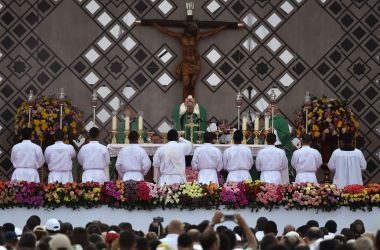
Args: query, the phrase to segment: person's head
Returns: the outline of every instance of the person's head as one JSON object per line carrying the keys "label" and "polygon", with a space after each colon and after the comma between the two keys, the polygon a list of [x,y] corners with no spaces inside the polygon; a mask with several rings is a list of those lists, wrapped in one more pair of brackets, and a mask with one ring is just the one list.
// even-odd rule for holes
{"label": "person's head", "polygon": [[26,220],[26,224],[23,229],[23,232],[29,231],[33,231],[34,228],[39,225],[39,223],[37,219],[33,217],[29,217],[27,221]]}
{"label": "person's head", "polygon": [[212,143],[215,137],[215,134],[211,132],[205,132],[204,137],[204,143]]}
{"label": "person's head", "polygon": [[118,233],[114,231],[110,231],[106,233],[105,240],[107,244],[111,245],[113,241],[119,238],[120,237],[119,233]]}
{"label": "person's head", "polygon": [[139,135],[137,131],[131,131],[128,135],[129,142],[135,144],[139,143],[138,142]]}
{"label": "person's head", "polygon": [[27,128],[22,129],[21,133],[23,141],[24,140],[30,140],[32,138],[32,134],[33,132],[32,128],[27,127]]}
{"label": "person's head", "polygon": [[356,226],[354,226],[354,231],[356,234],[360,234],[360,235],[365,233],[365,227],[363,221],[359,219],[356,220],[352,223]]}
{"label": "person's head", "polygon": [[354,243],[354,248],[360,250],[373,250],[374,248],[373,241],[370,239],[366,237],[359,237]]}
{"label": "person's head", "polygon": [[88,234],[85,228],[79,227],[75,227],[73,230],[71,238],[71,242],[73,245],[77,245],[75,244],[81,245],[83,249],[87,249],[88,245],[89,245]]}
{"label": "person's head", "polygon": [[305,238],[305,242],[309,244],[310,244],[323,237],[323,235],[321,231],[318,227],[310,227],[306,232]]}
{"label": "person's head", "polygon": [[201,233],[198,229],[191,229],[186,233],[193,239],[191,240],[195,243],[200,241]]}
{"label": "person's head", "polygon": [[168,131],[167,136],[168,141],[178,141],[178,134],[177,130],[173,129],[172,129]]}
{"label": "person's head", "polygon": [[64,139],[65,134],[64,134],[63,130],[59,129],[55,132],[54,137],[55,141],[63,141]]}
{"label": "person's head", "polygon": [[220,119],[219,121],[218,119],[217,125],[219,129],[223,132],[227,132],[227,131],[229,128],[229,123],[227,119]]}
{"label": "person's head", "polygon": [[179,250],[183,249],[184,250],[193,250],[193,241],[190,235],[186,234],[181,234],[178,238],[177,242],[178,248]]}
{"label": "person's head", "polygon": [[302,143],[303,145],[307,145],[307,146],[311,144],[312,142],[312,137],[310,135],[306,134],[305,133],[302,137]]}
{"label": "person's head", "polygon": [[100,133],[100,130],[96,127],[92,127],[89,132],[90,138],[90,140],[97,140]]}
{"label": "person's head", "polygon": [[[236,243],[236,239],[235,232],[229,229],[227,229],[225,230],[219,234],[222,235],[223,235],[227,237],[228,238],[229,246],[227,249],[234,249]],[[221,247],[225,248],[224,246]]]}
{"label": "person's head", "polygon": [[55,234],[60,232],[60,224],[58,220],[54,218],[52,218],[47,220],[45,226],[46,230],[49,235]]}
{"label": "person's head", "polygon": [[268,234],[264,236],[260,242],[260,249],[263,250],[267,250],[272,246],[277,244],[277,240],[275,236],[272,234]]}
{"label": "person's head", "polygon": [[180,234],[184,233],[184,224],[179,220],[175,219],[171,221],[170,222],[167,229],[169,234]]}
{"label": "person's head", "polygon": [[150,249],[148,240],[142,237],[138,237],[140,238],[137,238],[136,243],[136,249],[139,250],[148,250]]}
{"label": "person's head", "polygon": [[333,239],[329,239],[331,240],[324,240],[320,242],[319,246],[319,250],[336,250],[340,244],[337,240]]}
{"label": "person's head", "polygon": [[73,232],[73,227],[71,223],[67,222],[65,222],[61,224],[61,227],[60,232],[67,235],[71,235],[72,230]]}
{"label": "person's head", "polygon": [[303,225],[299,227],[296,229],[296,232],[301,236],[299,237],[304,238],[306,234],[308,227],[307,225]]}
{"label": "person's head", "polygon": [[337,223],[333,220],[328,220],[325,224],[325,228],[326,228],[328,232],[332,233],[336,233],[337,231]]}
{"label": "person's head", "polygon": [[121,231],[124,231],[133,230],[132,225],[131,223],[127,222],[123,222],[118,225]]}
{"label": "person's head", "polygon": [[89,241],[95,244],[95,245],[99,242],[104,242],[104,240],[102,236],[98,234],[94,233],[89,236]]}
{"label": "person's head", "polygon": [[88,235],[95,234],[101,235],[101,230],[98,224],[92,224],[87,227],[86,228]]}
{"label": "person's head", "polygon": [[351,145],[352,143],[353,138],[352,134],[348,133],[345,133],[341,136],[342,142],[345,145]]}
{"label": "person's head", "polygon": [[276,223],[273,221],[268,221],[268,222],[265,227],[264,230],[264,234],[273,234],[275,237],[278,233],[278,231]]}
{"label": "person's head", "polygon": [[30,232],[26,232],[22,234],[18,243],[18,247],[19,249],[22,248],[34,249],[36,246],[36,242],[37,242],[35,234]]}
{"label": "person's head", "polygon": [[184,33],[191,36],[195,36],[199,33],[199,29],[197,23],[195,22],[190,22],[188,23],[187,24],[187,25],[184,30]]}
{"label": "person's head", "polygon": [[136,113],[133,109],[129,104],[126,104],[123,109],[123,113],[125,117],[129,116],[131,118],[129,119],[134,119],[136,117]]}
{"label": "person's head", "polygon": [[136,249],[136,238],[133,232],[127,231],[122,231],[120,232],[119,243],[119,249],[121,250],[125,250]]}
{"label": "person's head", "polygon": [[73,248],[68,237],[66,235],[62,234],[55,234],[49,242],[50,249],[53,250],[72,250]]}
{"label": "person's head", "polygon": [[335,235],[333,239],[334,239],[340,243],[340,244],[344,244],[346,243],[346,239],[344,235],[340,234],[336,234],[338,235]]}
{"label": "person's head", "polygon": [[148,241],[149,242],[154,241],[152,240],[157,240],[158,238],[157,234],[154,232],[149,232],[147,233],[146,233],[145,237]]}
{"label": "person's head", "polygon": [[186,108],[186,112],[191,113],[195,112],[194,111],[194,110],[196,103],[194,98],[190,95],[186,98],[185,97],[184,103]]}
{"label": "person's head", "polygon": [[243,134],[241,130],[237,130],[234,132],[233,139],[235,144],[241,144],[241,143],[243,139]]}
{"label": "person's head", "polygon": [[255,230],[258,231],[264,231],[264,229],[267,223],[268,223],[268,219],[265,217],[259,217],[256,222],[256,225]]}
{"label": "person's head", "polygon": [[[290,249],[293,249],[302,242],[301,238],[299,236],[289,236],[285,236],[281,241],[282,244],[286,246]],[[291,232],[291,233],[287,235],[292,235],[293,232],[294,234],[295,235],[296,235],[296,232],[292,231]]]}
{"label": "person's head", "polygon": [[39,225],[37,226],[33,229],[34,234],[36,235],[37,241],[38,241],[43,237],[47,235],[47,233],[46,229],[42,226]]}
{"label": "person's head", "polygon": [[268,133],[268,135],[266,137],[266,141],[268,145],[274,145],[276,141],[276,135],[273,133]]}
{"label": "person's head", "polygon": [[13,231],[8,231],[4,233],[5,242],[10,245],[15,246],[17,245],[18,241],[17,234]]}
{"label": "person's head", "polygon": [[349,228],[344,228],[341,230],[341,234],[345,237],[346,241],[353,239],[355,239],[355,235],[354,231]]}
{"label": "person's head", "polygon": [[36,248],[36,250],[48,250],[50,249],[49,245],[49,241],[53,238],[50,236],[46,236],[48,235],[44,236],[38,241]]}
{"label": "person's head", "polygon": [[203,249],[204,250],[219,250],[219,248],[220,248],[218,235],[213,231],[207,231],[202,234],[200,238],[200,243]]}
{"label": "person's head", "polygon": [[152,232],[157,233],[155,234],[159,237],[163,232],[163,227],[161,223],[159,222],[152,222],[149,226],[148,232]]}
{"label": "person's head", "polygon": [[295,231],[295,227],[292,225],[289,224],[284,227],[283,235],[286,235],[288,232]]}
{"label": "person's head", "polygon": [[306,224],[309,228],[312,227],[319,227],[319,223],[315,220],[309,220]]}

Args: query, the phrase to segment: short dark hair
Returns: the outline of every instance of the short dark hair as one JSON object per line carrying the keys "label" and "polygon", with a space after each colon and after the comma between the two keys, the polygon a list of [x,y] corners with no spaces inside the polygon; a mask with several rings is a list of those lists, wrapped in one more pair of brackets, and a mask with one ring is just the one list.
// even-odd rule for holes
{"label": "short dark hair", "polygon": [[276,140],[277,139],[275,134],[273,133],[269,133],[266,137],[266,139],[267,143],[271,145],[275,144]]}
{"label": "short dark hair", "polygon": [[336,222],[332,220],[328,220],[325,224],[325,228],[329,231],[327,232],[336,233],[337,231],[337,224]]}
{"label": "short dark hair", "polygon": [[118,225],[119,227],[122,231],[133,230],[132,225],[131,223],[127,222],[122,222]]}
{"label": "short dark hair", "polygon": [[168,131],[167,136],[168,141],[177,141],[178,139],[178,134],[177,130],[173,129],[172,129]]}
{"label": "short dark hair", "polygon": [[310,144],[308,143],[312,142],[312,137],[308,134],[304,134],[302,137],[302,143]]}
{"label": "short dark hair", "polygon": [[318,221],[314,220],[309,220],[306,224],[309,228],[312,227],[319,227],[319,225]]}
{"label": "short dark hair", "polygon": [[310,227],[306,232],[305,238],[306,237],[311,240],[315,240],[319,239],[323,237],[323,233],[322,232],[319,228],[315,227]]}
{"label": "short dark hair", "polygon": [[322,250],[332,250],[337,249],[339,245],[340,245],[338,241],[334,239],[330,239],[328,240],[324,240],[320,242],[320,244],[319,249]]}
{"label": "short dark hair", "polygon": [[202,233],[202,234],[200,238],[200,243],[203,249],[205,250],[210,249],[213,245],[214,244],[218,241],[217,234],[213,231],[209,231]]}
{"label": "short dark hair", "polygon": [[27,248],[34,249],[36,245],[36,237],[33,233],[29,232],[26,232],[22,234],[18,243],[18,247],[21,248]]}
{"label": "short dark hair", "polygon": [[15,230],[15,225],[12,223],[4,223],[2,227],[2,230],[5,234],[5,232],[12,231],[14,232]]}
{"label": "short dark hair", "polygon": [[265,217],[259,217],[256,222],[256,230],[259,231],[263,231],[265,227],[268,222],[268,219]]}
{"label": "short dark hair", "polygon": [[123,250],[127,249],[131,249],[132,247],[136,242],[136,238],[133,232],[127,231],[122,231],[120,232],[119,243],[119,248]]}
{"label": "short dark hair", "polygon": [[128,134],[128,138],[130,142],[134,142],[134,143],[138,141],[139,135],[137,131],[132,131]]}
{"label": "short dark hair", "polygon": [[27,128],[23,128],[21,132],[22,138],[22,139],[27,140],[31,139],[32,137],[32,132],[33,132],[32,128],[26,127]]}
{"label": "short dark hair", "polygon": [[92,139],[96,139],[99,135],[100,134],[100,130],[96,127],[92,127],[89,131],[89,134]]}
{"label": "short dark hair", "polygon": [[149,243],[147,239],[143,237],[139,237],[136,241],[136,249],[142,250],[146,250],[150,249],[149,247]]}
{"label": "short dark hair", "polygon": [[234,132],[233,139],[235,143],[241,143],[243,139],[243,134],[241,130],[237,130]]}
{"label": "short dark hair", "polygon": [[56,141],[61,141],[63,140],[65,135],[63,131],[64,130],[59,129],[55,132],[54,137]]}
{"label": "short dark hair", "polygon": [[273,221],[268,221],[268,222],[264,228],[264,234],[273,233],[275,235],[279,234],[278,233],[277,224]]}
{"label": "short dark hair", "polygon": [[187,247],[191,247],[193,245],[193,241],[190,235],[186,234],[183,234],[179,235],[177,242],[178,246],[178,247],[182,247],[186,248]]}
{"label": "short dark hair", "polygon": [[352,142],[353,136],[349,133],[344,133],[341,137],[343,144],[352,144]]}
{"label": "short dark hair", "polygon": [[215,135],[215,134],[211,132],[205,132],[204,137],[204,142],[207,143],[212,143],[213,139],[214,141]]}

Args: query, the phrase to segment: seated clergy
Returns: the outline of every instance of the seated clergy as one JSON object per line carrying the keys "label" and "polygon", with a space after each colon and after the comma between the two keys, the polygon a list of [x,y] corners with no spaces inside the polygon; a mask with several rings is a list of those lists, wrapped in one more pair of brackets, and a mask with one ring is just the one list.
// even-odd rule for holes
{"label": "seated clergy", "polygon": [[247,145],[242,145],[241,143],[243,139],[243,134],[241,130],[236,130],[233,137],[234,143],[231,147],[225,150],[223,154],[223,165],[225,170],[228,171],[227,182],[237,182],[247,180],[252,180],[249,171],[253,165],[253,157],[252,153],[250,149]]}
{"label": "seated clergy", "polygon": [[223,169],[222,154],[220,150],[211,144],[214,138],[214,134],[210,132],[206,132],[204,135],[204,144],[198,148],[195,149],[192,160],[191,164],[193,170],[199,170],[198,177],[198,182],[204,184],[214,183],[218,183],[218,177],[217,173]]}
{"label": "seated clergy", "polygon": [[183,138],[178,138],[178,132],[174,129],[170,129],[167,134],[168,143],[158,148],[153,157],[154,179],[160,186],[165,184],[170,185],[177,183],[183,183],[187,181],[185,172],[186,166],[185,160],[185,156],[191,153],[192,148],[192,144],[187,140]]}
{"label": "seated clergy", "polygon": [[276,141],[276,135],[272,133],[269,133],[266,138],[268,146],[258,152],[256,160],[256,167],[257,171],[261,172],[260,179],[261,181],[269,183],[280,184],[284,183],[282,176],[281,171],[288,167],[288,161],[285,154],[285,151],[281,149],[275,147],[274,145]]}
{"label": "seated clergy", "polygon": [[49,183],[58,182],[62,183],[73,182],[72,169],[72,163],[73,165],[72,159],[76,158],[76,153],[72,145],[65,144],[63,143],[64,137],[64,132],[61,130],[57,130],[54,135],[55,141],[53,145],[47,147],[44,154],[46,162],[48,165],[49,170],[48,181]]}
{"label": "seated clergy", "polygon": [[37,170],[39,168],[43,165],[45,161],[41,147],[31,142],[32,134],[32,128],[24,128],[22,131],[22,135],[23,141],[13,146],[11,153],[11,161],[15,169],[12,175],[11,180],[19,180],[38,183],[40,182],[40,179]]}
{"label": "seated clergy", "polygon": [[99,128],[94,127],[89,130],[90,139],[89,143],[82,146],[78,154],[78,161],[83,167],[84,171],[82,177],[82,182],[97,182],[102,183],[109,180],[108,179],[105,171],[108,170],[108,166],[110,161],[109,153],[106,147],[98,142],[99,132],[100,134]]}
{"label": "seated clergy", "polygon": [[312,143],[312,139],[310,135],[303,135],[302,140],[302,147],[294,152],[291,160],[291,164],[296,171],[296,176],[295,183],[308,182],[312,182],[317,183],[316,172],[318,168],[322,165],[322,159],[321,154],[317,150],[310,147],[311,143]]}
{"label": "seated clergy", "polygon": [[328,163],[328,166],[331,171],[335,172],[333,183],[342,188],[347,185],[356,184],[363,185],[362,175],[362,171],[366,169],[367,163],[362,152],[358,149],[352,146],[352,135],[348,134],[343,134],[342,139],[343,146],[339,149],[335,149]]}
{"label": "seated clergy", "polygon": [[137,181],[144,180],[144,177],[148,172],[151,166],[151,162],[148,155],[142,147],[138,146],[138,142],[139,134],[135,131],[131,131],[128,136],[129,142],[130,144],[123,148],[119,153],[115,166],[117,170],[120,177],[125,181],[129,180],[133,180]]}

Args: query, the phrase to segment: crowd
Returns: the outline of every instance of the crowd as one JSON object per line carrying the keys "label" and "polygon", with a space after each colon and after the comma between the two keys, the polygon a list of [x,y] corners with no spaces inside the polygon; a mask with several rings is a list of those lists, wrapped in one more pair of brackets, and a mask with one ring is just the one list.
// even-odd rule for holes
{"label": "crowd", "polygon": [[[260,173],[260,180],[267,183],[284,184],[289,182],[289,172],[288,161],[285,151],[275,146],[277,138],[274,133],[267,134],[266,139],[267,147],[259,150],[255,162],[250,148],[242,143],[244,138],[242,130],[235,130],[233,137],[233,144],[222,153],[219,149],[212,144],[215,136],[212,132],[205,132],[203,145],[195,149],[191,163],[192,168],[199,171],[198,182],[207,184],[212,183],[218,183],[218,173],[222,170],[228,172],[226,182],[238,182],[246,180],[252,180],[250,170],[254,166]],[[128,135],[130,143],[120,151],[115,166],[121,179],[138,181],[143,180],[152,165],[154,170],[154,181],[161,185],[168,185],[186,182],[186,162],[185,157],[192,152],[192,144],[187,140],[178,136],[178,132],[173,128],[167,134],[168,143],[164,144],[155,151],[152,163],[146,152],[138,144],[139,133],[132,131]],[[38,169],[46,162],[49,168],[48,182],[60,182],[65,183],[73,181],[72,172],[72,161],[77,155],[72,146],[63,143],[64,131],[58,130],[55,134],[55,144],[47,147],[44,153],[39,146],[31,142],[32,130],[26,127],[22,132],[24,140],[13,147],[11,157],[15,170],[12,176],[12,180],[24,180],[32,182],[39,182]],[[361,151],[352,146],[352,136],[345,134],[342,138],[343,146],[334,151],[328,164],[329,168],[335,172],[334,183],[340,187],[352,184],[363,184],[361,172],[366,168],[366,162]],[[108,149],[97,140],[100,132],[98,128],[94,127],[89,130],[90,141],[81,147],[77,156],[78,161],[83,168],[82,182],[97,182],[102,183],[109,180],[107,172],[110,161]],[[302,147],[294,152],[290,163],[297,173],[295,181],[300,183],[305,182],[317,182],[316,171],[322,164],[321,154],[316,150],[310,147],[312,140],[309,134],[302,137]]]}
{"label": "crowd", "polygon": [[[285,226],[282,232],[278,232],[276,223],[264,217],[258,217],[255,228],[250,228],[243,217],[238,214],[230,215],[225,215],[218,210],[210,220],[203,221],[197,225],[184,222],[177,219],[170,221],[167,226],[163,227],[161,217],[155,217],[146,232],[140,231],[135,231],[130,223],[124,221],[118,225],[108,225],[99,221],[88,222],[84,227],[74,227],[68,222],[63,222],[53,218],[48,219],[42,227],[40,217],[34,215],[29,218],[22,230],[11,223],[3,223],[0,232],[0,250],[88,250],[102,250],[106,249],[117,250],[203,250],[215,250],[219,249],[228,250],[236,249],[287,250],[380,250],[380,231],[375,235],[365,230],[365,226],[361,220],[356,220],[338,233],[336,221],[329,220],[322,226],[314,219],[297,228],[290,224]],[[231,229],[226,227],[223,222],[231,220],[237,224]]]}

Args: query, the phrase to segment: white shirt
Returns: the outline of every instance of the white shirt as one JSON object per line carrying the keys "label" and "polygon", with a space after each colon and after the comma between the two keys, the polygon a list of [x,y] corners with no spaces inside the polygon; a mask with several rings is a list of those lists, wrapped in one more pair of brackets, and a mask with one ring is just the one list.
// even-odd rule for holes
{"label": "white shirt", "polygon": [[102,183],[109,180],[106,170],[108,170],[108,166],[110,161],[109,153],[106,147],[97,141],[91,141],[87,144],[82,146],[78,154],[78,161],[83,167],[84,171],[82,177],[82,182],[90,182],[92,181]]}
{"label": "white shirt", "polygon": [[307,145],[306,145],[299,149],[294,152],[291,160],[291,164],[297,173],[296,180],[297,183],[304,182],[317,182],[315,174],[317,170],[322,164],[322,158],[320,153],[316,150]]}
{"label": "white shirt", "polygon": [[136,144],[131,144],[121,149],[119,153],[115,166],[118,172],[120,177],[122,177],[124,181],[130,180],[134,180],[139,181],[144,179],[144,177],[148,172],[151,166],[151,162],[148,155],[145,150]]}
{"label": "white shirt", "polygon": [[33,143],[29,140],[23,140],[22,142],[17,144],[12,148],[11,157],[11,161],[15,169],[12,175],[11,180],[21,180],[38,183],[40,182],[39,176],[37,170],[39,168],[43,165],[45,161],[41,147]]}
{"label": "white shirt", "polygon": [[226,149],[223,154],[223,161],[224,169],[228,171],[229,173],[226,181],[228,182],[232,181],[235,182],[247,180],[251,180],[251,175],[250,177],[249,171],[254,164],[252,152],[248,146],[241,144],[233,144],[230,148]]}
{"label": "white shirt", "polygon": [[[181,138],[180,137],[179,142],[174,141],[170,141],[166,144],[158,148],[153,157],[153,166],[159,170],[160,177],[159,184],[161,185],[166,184],[170,185],[176,183],[182,183],[187,181],[184,178],[183,173],[185,173],[186,164],[185,160],[185,156],[191,153],[192,145],[188,140]],[[175,166],[169,157],[168,152],[171,152],[177,160],[177,165]]]}
{"label": "white shirt", "polygon": [[223,169],[223,164],[222,155],[221,151],[210,143],[206,143],[201,146],[195,149],[192,160],[191,164],[193,170],[199,170],[198,177],[198,182],[200,183],[209,184],[210,182],[214,183],[218,183],[217,173]]}
{"label": "white shirt", "polygon": [[72,169],[72,159],[76,157],[76,153],[72,145],[65,144],[61,141],[57,141],[52,145],[47,147],[44,154],[45,156],[46,163],[48,164],[49,171],[71,171]]}
{"label": "white shirt", "polygon": [[363,184],[361,171],[366,170],[367,163],[362,152],[360,150],[356,149],[352,151],[344,151],[340,149],[335,149],[328,163],[328,166],[331,171],[335,171],[335,174],[333,183],[339,187],[343,187],[347,185],[354,184],[358,184],[362,185]]}
{"label": "white shirt", "polygon": [[175,250],[178,249],[178,239],[179,235],[177,234],[169,234],[164,238],[160,239],[161,243],[165,243],[167,244]]}
{"label": "white shirt", "polygon": [[264,182],[279,184],[282,184],[283,182],[281,174],[281,171],[288,167],[288,161],[285,154],[284,150],[277,148],[273,145],[268,145],[267,147],[259,151],[257,155],[256,162],[256,167],[257,171],[261,172],[260,180]]}

